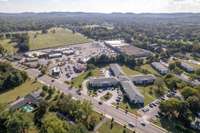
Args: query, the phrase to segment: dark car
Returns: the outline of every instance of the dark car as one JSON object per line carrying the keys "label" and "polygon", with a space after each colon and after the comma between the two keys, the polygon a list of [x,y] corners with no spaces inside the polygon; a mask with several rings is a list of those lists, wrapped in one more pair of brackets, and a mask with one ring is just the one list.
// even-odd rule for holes
{"label": "dark car", "polygon": [[97,103],[100,105],[104,104],[100,101]]}
{"label": "dark car", "polygon": [[148,107],[153,108],[154,107],[152,103],[148,105],[150,106]]}

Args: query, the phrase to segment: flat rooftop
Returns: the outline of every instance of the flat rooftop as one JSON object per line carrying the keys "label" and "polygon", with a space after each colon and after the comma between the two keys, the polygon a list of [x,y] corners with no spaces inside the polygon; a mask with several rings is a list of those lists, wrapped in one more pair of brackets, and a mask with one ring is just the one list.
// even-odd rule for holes
{"label": "flat rooftop", "polygon": [[126,43],[122,40],[109,40],[104,42],[106,43],[106,44],[111,46],[114,47],[118,47],[130,45]]}
{"label": "flat rooftop", "polygon": [[130,56],[134,56],[139,57],[148,56],[152,54],[151,52],[137,47],[132,45],[127,45],[129,46],[123,46],[119,48],[119,51],[122,53],[124,53]]}

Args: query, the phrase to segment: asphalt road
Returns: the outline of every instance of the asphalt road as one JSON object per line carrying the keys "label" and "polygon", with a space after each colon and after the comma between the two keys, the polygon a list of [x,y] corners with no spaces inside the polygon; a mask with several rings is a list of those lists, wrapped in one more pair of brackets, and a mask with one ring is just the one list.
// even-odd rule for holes
{"label": "asphalt road", "polygon": [[[154,125],[152,125],[152,123],[147,122],[145,126],[143,126],[140,124],[141,118],[134,116],[136,115],[130,114],[125,114],[125,112],[121,110],[115,108],[115,107],[104,104],[100,105],[97,100],[92,97],[87,96],[82,94],[81,96],[77,94],[76,90],[74,89],[67,89],[69,88],[68,85],[58,80],[55,80],[55,78],[53,83],[52,80],[54,80],[50,77],[46,75],[43,76],[38,78],[38,82],[39,81],[44,84],[52,86],[54,86],[62,92],[66,94],[70,94],[74,97],[80,100],[86,99],[87,100],[91,101],[94,110],[98,112],[103,114],[109,118],[114,118],[115,121],[122,125],[127,125],[131,122],[135,124],[136,126],[137,127],[131,129],[134,130],[140,133],[162,133],[166,132],[166,131]],[[33,78],[37,77],[40,73],[38,70],[34,69],[27,69],[26,71],[31,78]]]}

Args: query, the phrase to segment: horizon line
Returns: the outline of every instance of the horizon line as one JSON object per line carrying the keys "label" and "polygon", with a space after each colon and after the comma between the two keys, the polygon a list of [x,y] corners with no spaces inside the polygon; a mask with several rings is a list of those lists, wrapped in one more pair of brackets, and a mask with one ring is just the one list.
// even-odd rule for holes
{"label": "horizon line", "polygon": [[200,14],[200,12],[94,12],[78,11],[40,11],[42,12],[38,11],[23,11],[21,12],[0,12],[0,14],[23,14],[27,13],[28,15],[28,13],[32,14],[30,13],[34,14],[49,13],[81,13],[96,14],[118,14],[116,13],[121,14]]}

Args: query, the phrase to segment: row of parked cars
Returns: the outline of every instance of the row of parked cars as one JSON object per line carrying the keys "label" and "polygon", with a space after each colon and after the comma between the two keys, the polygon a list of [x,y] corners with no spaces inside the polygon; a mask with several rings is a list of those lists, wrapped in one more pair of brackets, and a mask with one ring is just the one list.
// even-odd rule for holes
{"label": "row of parked cars", "polygon": [[143,108],[142,110],[144,113],[149,111],[150,109],[149,108],[152,108],[157,107],[159,105],[161,101],[166,100],[172,97],[175,97],[177,92],[174,90],[175,91],[171,91],[166,94],[166,95],[161,97],[148,105],[150,107],[148,108],[148,107]]}

